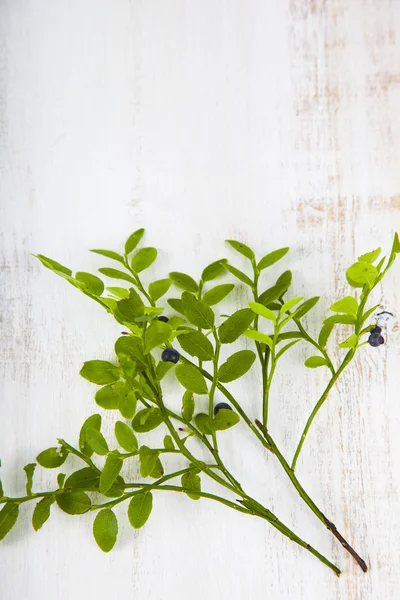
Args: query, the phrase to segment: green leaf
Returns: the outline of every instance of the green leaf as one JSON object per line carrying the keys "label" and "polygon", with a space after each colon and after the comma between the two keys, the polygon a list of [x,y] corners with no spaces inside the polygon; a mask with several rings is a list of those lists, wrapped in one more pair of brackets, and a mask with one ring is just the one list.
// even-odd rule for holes
{"label": "green leaf", "polygon": [[200,413],[195,416],[195,424],[197,428],[202,434],[207,435],[211,435],[213,431],[211,424],[210,419],[208,415],[204,413]]}
{"label": "green leaf", "polygon": [[79,448],[84,455],[89,457],[94,453],[86,440],[86,432],[88,428],[92,428],[100,430],[101,426],[102,419],[100,414],[94,414],[89,416],[83,424],[80,431],[79,438]]}
{"label": "green leaf", "polygon": [[354,324],[356,320],[354,316],[353,315],[343,314],[337,314],[329,317],[324,321],[324,325],[337,324]]}
{"label": "green leaf", "polygon": [[115,344],[115,352],[119,359],[122,356],[129,356],[134,362],[138,362],[146,364],[146,359],[144,355],[144,349],[142,341],[140,338],[131,335],[127,336],[122,336],[118,338]]}
{"label": "green leaf", "polygon": [[135,414],[137,406],[137,397],[135,391],[131,390],[126,394],[121,394],[119,402],[119,410],[122,416],[126,419],[132,419]]}
{"label": "green leaf", "polygon": [[89,273],[83,272],[77,272],[75,276],[76,279],[84,284],[88,292],[94,295],[99,296],[104,292],[104,284],[101,279],[96,276]]}
{"label": "green leaf", "polygon": [[17,520],[19,512],[19,505],[12,502],[6,502],[0,512],[0,540],[4,539],[4,538],[14,526]]}
{"label": "green leaf", "polygon": [[119,445],[128,452],[135,452],[138,448],[138,442],[136,437],[131,428],[126,424],[121,421],[117,421],[115,424],[114,432]]}
{"label": "green leaf", "polygon": [[100,493],[104,494],[108,492],[115,481],[120,472],[122,467],[123,461],[118,455],[111,453],[107,455],[105,464],[103,470],[100,475],[99,488]]}
{"label": "green leaf", "polygon": [[260,271],[272,265],[281,259],[286,255],[289,250],[289,247],[285,247],[280,249],[279,249],[269,253],[262,258],[259,262],[257,266],[258,270]]}
{"label": "green leaf", "polygon": [[129,292],[130,291],[125,288],[119,287],[107,287],[106,290],[119,299],[125,299],[129,298]]}
{"label": "green leaf", "polygon": [[342,299],[338,301],[331,305],[330,310],[335,312],[344,313],[352,315],[356,317],[358,308],[358,304],[356,299],[351,296],[347,296]]}
{"label": "green leaf", "polygon": [[71,492],[67,492],[60,494],[55,497],[57,504],[62,511],[70,515],[84,514],[90,510],[91,506],[91,501],[88,495],[81,491],[73,491]]}
{"label": "green leaf", "polygon": [[234,288],[234,284],[222,284],[212,288],[203,295],[203,301],[210,306],[217,304],[223,300]]}
{"label": "green leaf", "polygon": [[128,517],[131,524],[133,528],[138,529],[144,526],[148,519],[151,513],[153,504],[153,498],[152,494],[149,490],[148,492],[141,492],[133,496],[129,504],[128,511]]}
{"label": "green leaf", "polygon": [[379,256],[381,252],[381,248],[377,248],[376,250],[366,253],[358,257],[358,261],[363,262],[373,263]]}
{"label": "green leaf", "polygon": [[4,493],[3,486],[1,480],[0,481],[0,499],[4,497]]}
{"label": "green leaf", "polygon": [[193,491],[185,491],[188,497],[194,500],[198,500],[201,496],[197,493],[201,491],[201,480],[199,475],[194,471],[192,470],[182,475],[181,479],[181,483],[182,487]]}
{"label": "green leaf", "polygon": [[169,324],[172,328],[174,331],[180,327],[185,321],[181,317],[177,316],[174,316],[169,319]]}
{"label": "green leaf", "polygon": [[323,366],[327,366],[327,362],[326,362],[325,358],[324,358],[320,356],[310,356],[304,363],[306,367],[311,368],[317,368]]}
{"label": "green leaf", "polygon": [[118,522],[115,515],[111,509],[103,509],[97,514],[93,523],[93,534],[96,542],[102,551],[107,552],[111,551],[114,546],[115,545],[118,533]]}
{"label": "green leaf", "polygon": [[137,246],[141,240],[143,236],[145,230],[142,228],[140,228],[130,235],[127,240],[125,244],[124,250],[126,256],[130,254]]}
{"label": "green leaf", "polygon": [[123,264],[124,264],[124,259],[121,255],[116,252],[108,250],[98,249],[92,249],[91,252],[98,254],[117,261]]}
{"label": "green leaf", "polygon": [[207,394],[208,392],[207,386],[205,380],[203,376],[200,372],[195,366],[188,364],[179,364],[175,369],[175,375],[177,379],[181,384],[185,388],[190,391],[197,394]]}
{"label": "green leaf", "polygon": [[261,304],[256,302],[249,302],[249,305],[252,311],[257,314],[269,320],[271,320],[274,324],[276,321],[276,315],[270,310]]}
{"label": "green leaf", "polygon": [[255,257],[253,250],[248,246],[240,242],[233,240],[226,240],[227,243],[238,252],[247,258],[252,261],[256,258]]}
{"label": "green leaf", "polygon": [[40,500],[36,505],[33,512],[32,517],[32,525],[35,531],[38,531],[48,519],[50,516],[51,505],[55,502],[55,497],[45,497]]}
{"label": "green leaf", "polygon": [[394,236],[392,251],[395,253],[400,253],[400,243],[399,234],[396,232]]}
{"label": "green leaf", "polygon": [[334,327],[334,322],[329,322],[331,323],[325,323],[322,327],[319,334],[318,341],[319,345],[323,347],[323,349],[326,345],[332,331]]}
{"label": "green leaf", "polygon": [[147,248],[142,248],[136,252],[132,259],[131,263],[131,267],[134,272],[138,273],[150,267],[157,258],[157,250],[152,247],[145,247]]}
{"label": "green leaf", "polygon": [[99,455],[106,455],[109,451],[108,445],[104,437],[100,431],[94,428],[88,428],[86,431],[86,439],[89,444],[94,452]]}
{"label": "green leaf", "polygon": [[298,331],[288,331],[286,332],[280,333],[277,338],[277,343],[288,339],[299,338],[303,339],[304,337],[302,333]]}
{"label": "green leaf", "polygon": [[198,299],[192,294],[188,292],[183,292],[182,297],[182,304],[185,315],[190,322],[198,327],[205,329],[211,329],[214,324],[215,316],[211,308],[204,302]]}
{"label": "green leaf", "polygon": [[157,479],[163,476],[164,474],[164,468],[161,462],[160,458],[157,458],[155,466],[153,470],[150,475],[151,478]]}
{"label": "green leaf", "polygon": [[164,296],[169,289],[172,282],[168,277],[164,279],[158,280],[150,283],[148,288],[151,298],[155,301]]}
{"label": "green leaf", "polygon": [[223,344],[232,343],[250,326],[254,319],[254,312],[249,309],[240,309],[234,313],[225,321],[221,324],[218,330],[220,341]]}
{"label": "green leaf", "polygon": [[197,293],[198,291],[198,285],[194,279],[190,276],[184,273],[178,272],[172,272],[168,274],[170,278],[175,285],[176,286],[188,292],[192,292]]}
{"label": "green leaf", "polygon": [[203,282],[207,282],[215,279],[225,274],[226,270],[225,266],[228,260],[225,259],[221,259],[216,261],[205,267],[202,273],[202,278]]}
{"label": "green leaf", "polygon": [[225,430],[230,428],[237,424],[241,420],[238,414],[232,410],[226,409],[220,409],[217,414],[212,421],[211,424],[213,431]]}
{"label": "green leaf", "polygon": [[117,302],[117,308],[119,312],[123,319],[130,323],[134,323],[138,317],[143,316],[144,312],[144,304],[141,298],[137,292],[132,288],[130,288],[129,293],[129,298]]}
{"label": "green leaf", "polygon": [[297,339],[282,347],[280,351],[278,352],[276,356],[276,360],[277,360],[289,349],[300,341],[301,340]]}
{"label": "green leaf", "polygon": [[347,281],[354,287],[361,287],[366,284],[371,287],[374,283],[378,275],[377,269],[373,264],[364,261],[360,261],[355,263],[348,268],[346,272]]}
{"label": "green leaf", "polygon": [[31,495],[32,491],[33,477],[36,466],[36,463],[30,463],[25,466],[24,467],[24,472],[25,470],[27,480],[26,485],[26,493],[28,496]]}
{"label": "green leaf", "polygon": [[68,455],[68,451],[63,447],[59,448],[53,447],[47,449],[43,451],[36,457],[37,463],[41,466],[45,468],[57,468],[62,465],[65,461]]}
{"label": "green leaf", "polygon": [[250,350],[241,350],[230,356],[220,367],[218,371],[218,377],[219,381],[226,383],[239,378],[245,374],[250,369],[254,362],[256,357],[255,353]]}
{"label": "green leaf", "polygon": [[370,315],[374,313],[376,309],[381,305],[378,304],[372,307],[363,314],[362,319],[362,323],[364,323],[370,316]]}
{"label": "green leaf", "polygon": [[58,274],[63,274],[68,276],[72,276],[72,271],[68,268],[53,260],[43,255],[39,254],[37,255],[33,255],[37,258],[38,258],[43,265],[44,266],[57,273]]}
{"label": "green leaf", "polygon": [[353,348],[357,346],[359,338],[358,335],[354,334],[351,335],[351,336],[339,344],[339,347],[344,348]]}
{"label": "green leaf", "polygon": [[183,304],[181,299],[171,298],[167,300],[168,304],[177,312],[184,314]]}
{"label": "green leaf", "polygon": [[143,478],[148,477],[153,471],[156,465],[157,460],[159,456],[159,452],[144,445],[139,448],[140,468],[140,473]]}
{"label": "green leaf", "polygon": [[125,395],[129,392],[130,388],[126,383],[121,381],[107,386],[103,387],[96,392],[95,397],[95,402],[101,407],[107,410],[115,410],[119,409],[121,397]]}
{"label": "green leaf", "polygon": [[164,443],[164,448],[167,450],[174,450],[175,448],[173,441],[170,435],[166,435],[164,438],[163,445]]}
{"label": "green leaf", "polygon": [[73,473],[66,479],[64,488],[71,488],[85,490],[90,491],[97,490],[99,485],[99,473],[90,467],[85,467]]}
{"label": "green leaf", "polygon": [[57,483],[59,487],[60,491],[63,488],[65,479],[66,478],[66,474],[60,473],[57,476]]}
{"label": "green leaf", "polygon": [[134,284],[136,283],[132,276],[122,271],[116,269],[110,268],[104,267],[106,268],[98,268],[99,272],[108,277],[113,279],[117,279],[127,281]]}
{"label": "green leaf", "polygon": [[304,298],[302,297],[296,297],[284,303],[280,309],[279,316],[280,317],[281,317],[294,306],[300,301]]}
{"label": "green leaf", "polygon": [[161,381],[166,374],[175,366],[174,363],[170,362],[165,362],[161,361],[157,364],[156,371],[156,377],[157,381]]}
{"label": "green leaf", "polygon": [[168,341],[172,334],[172,329],[169,324],[158,320],[153,320],[150,324],[146,330],[145,335],[145,354],[150,352],[154,347],[159,347],[163,344]]}
{"label": "green leaf", "polygon": [[276,286],[280,286],[283,285],[287,286],[286,290],[291,285],[292,281],[292,271],[288,270],[281,274],[281,276],[277,279],[276,284]]}
{"label": "green leaf", "polygon": [[320,298],[321,297],[317,296],[309,299],[300,305],[292,315],[293,319],[300,319],[306,314],[316,305]]}
{"label": "green leaf", "polygon": [[158,409],[153,407],[143,409],[136,414],[132,421],[132,428],[135,432],[142,433],[150,431],[158,427],[163,421],[161,413]]}
{"label": "green leaf", "polygon": [[225,266],[226,270],[227,270],[238,279],[247,285],[252,288],[253,287],[253,283],[251,279],[244,273],[235,267],[227,263]]}
{"label": "green leaf", "polygon": [[258,299],[259,303],[265,306],[269,305],[279,298],[284,295],[287,290],[289,286],[285,284],[276,285],[266,290],[260,295]]}
{"label": "green leaf", "polygon": [[183,396],[182,401],[182,405],[181,412],[182,416],[185,421],[190,422],[193,418],[194,411],[195,407],[194,397],[192,391],[186,390]]}
{"label": "green leaf", "polygon": [[244,332],[245,336],[257,342],[263,343],[267,345],[271,350],[273,346],[273,341],[271,337],[261,332],[254,330],[248,330]]}
{"label": "green leaf", "polygon": [[113,383],[120,379],[120,369],[115,365],[107,361],[99,360],[94,360],[85,362],[80,372],[81,376],[89,381],[98,385],[103,385]]}
{"label": "green leaf", "polygon": [[202,333],[198,331],[194,331],[192,332],[178,336],[178,341],[183,350],[192,356],[196,356],[203,361],[209,361],[214,359],[214,349],[209,339]]}

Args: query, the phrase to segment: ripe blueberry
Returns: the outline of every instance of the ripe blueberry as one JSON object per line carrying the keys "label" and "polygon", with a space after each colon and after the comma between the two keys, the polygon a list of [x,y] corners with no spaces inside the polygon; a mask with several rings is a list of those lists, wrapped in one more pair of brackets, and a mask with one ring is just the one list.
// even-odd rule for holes
{"label": "ripe blueberry", "polygon": [[232,407],[228,404],[224,402],[222,402],[217,404],[216,404],[214,408],[214,417],[218,413],[220,409],[223,409],[232,410]]}
{"label": "ripe blueberry", "polygon": [[163,315],[159,315],[161,316],[158,316],[158,320],[166,323],[169,321],[169,318]]}
{"label": "ripe blueberry", "polygon": [[382,332],[382,328],[378,326],[375,326],[374,328],[370,330],[370,334],[380,334]]}
{"label": "ripe blueberry", "polygon": [[166,348],[162,353],[161,358],[163,362],[171,362],[176,364],[179,360],[180,356],[179,352],[173,348]]}
{"label": "ripe blueberry", "polygon": [[378,333],[374,333],[376,334],[370,334],[369,339],[368,337],[368,342],[371,346],[376,347],[380,346],[380,345],[384,344],[384,338]]}

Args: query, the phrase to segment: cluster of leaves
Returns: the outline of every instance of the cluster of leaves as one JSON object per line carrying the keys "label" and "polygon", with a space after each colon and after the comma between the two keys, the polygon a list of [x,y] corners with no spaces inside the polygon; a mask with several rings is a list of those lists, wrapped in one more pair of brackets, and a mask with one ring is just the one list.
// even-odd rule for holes
{"label": "cluster of leaves", "polygon": [[[98,511],[93,524],[94,538],[103,551],[110,551],[117,540],[118,522],[112,507],[128,500],[128,518],[134,528],[143,527],[152,511],[154,490],[181,491],[195,501],[204,496],[223,503],[239,511],[266,519],[283,533],[318,556],[324,562],[335,569],[330,563],[298,538],[269,511],[248,496],[224,464],[218,449],[217,433],[232,428],[242,419],[266,448],[275,453],[298,491],[300,486],[293,472],[303,438],[291,470],[267,430],[269,395],[278,360],[302,339],[317,349],[320,354],[307,358],[305,365],[311,368],[326,366],[331,370],[331,386],[362,344],[362,337],[374,325],[369,321],[376,307],[365,309],[371,290],[380,282],[400,250],[397,233],[386,266],[384,258],[376,265],[381,249],[361,256],[347,271],[347,279],[350,285],[361,290],[359,299],[349,295],[330,306],[333,314],[324,321],[317,340],[308,334],[301,320],[317,304],[319,297],[284,299],[292,283],[292,273],[286,270],[274,284],[260,293],[259,284],[263,272],[286,255],[289,248],[282,248],[268,254],[258,261],[252,249],[240,242],[228,240],[229,245],[247,260],[251,274],[237,268],[223,258],[205,267],[198,282],[187,273],[175,272],[144,287],[140,274],[151,266],[157,257],[156,248],[139,246],[145,230],[139,229],[126,240],[123,254],[109,250],[95,249],[95,253],[119,263],[118,268],[100,267],[99,272],[104,276],[124,283],[107,288],[98,276],[84,272],[73,273],[70,269],[43,255],[36,255],[42,264],[104,307],[130,333],[116,339],[114,361],[92,360],[85,362],[81,370],[82,377],[99,387],[93,399],[102,410],[118,412],[114,430],[115,440],[108,442],[101,431],[101,414],[93,414],[83,423],[76,448],[60,438],[59,446],[45,450],[38,455],[36,461],[26,466],[26,497],[6,498],[0,483],[0,540],[10,531],[17,519],[20,503],[37,500],[32,517],[33,529],[39,530],[49,517],[52,505],[71,515]],[[262,396],[263,420],[260,432],[249,419],[242,404],[236,401],[225,385],[243,376],[253,367],[258,355],[261,367],[263,385]],[[59,469],[71,455],[78,457],[86,465],[67,476],[60,472],[57,477],[57,488],[49,492],[32,492],[36,465],[49,469]],[[247,306],[221,318],[214,309],[234,290],[234,283],[215,283],[216,279],[231,274],[249,289],[252,298]],[[336,370],[325,348],[335,325],[353,326],[354,330],[339,346],[349,350],[342,363]],[[181,413],[177,413],[164,406],[163,385],[173,385],[172,378],[163,379],[171,371],[183,389]],[[211,478],[240,498],[235,503],[202,491],[201,475]],[[170,453],[180,454],[186,463],[182,470],[166,474],[160,457]],[[238,349],[220,364],[220,350],[240,339],[254,341],[254,350]],[[140,443],[140,436],[162,426],[168,430],[158,448]],[[138,460],[141,481],[128,482],[122,475],[124,462]],[[211,463],[199,460],[185,443],[192,437],[209,452]],[[174,312],[168,319],[158,319],[167,309],[157,305],[172,287],[176,291],[166,302]],[[179,362],[163,360],[163,351],[179,346]],[[215,406],[215,389],[220,390],[230,402],[230,408]],[[195,399],[199,394],[208,396],[208,412],[198,412]],[[318,517],[314,504],[303,491],[300,495]],[[102,494],[104,501],[94,505],[91,494]],[[178,477],[181,485],[165,484],[170,480]],[[265,323],[269,331],[260,330]]]}

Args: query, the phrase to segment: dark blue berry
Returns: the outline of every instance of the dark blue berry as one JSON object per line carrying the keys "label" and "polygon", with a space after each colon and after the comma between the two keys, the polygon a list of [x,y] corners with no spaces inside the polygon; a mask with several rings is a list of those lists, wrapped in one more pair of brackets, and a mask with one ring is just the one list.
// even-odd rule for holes
{"label": "dark blue berry", "polygon": [[222,402],[217,404],[216,404],[214,408],[214,417],[218,413],[220,409],[223,409],[232,410],[232,407],[228,404],[224,402]]}
{"label": "dark blue berry", "polygon": [[163,362],[171,362],[176,364],[179,360],[180,356],[179,352],[173,348],[166,348],[162,353],[161,358]]}
{"label": "dark blue berry", "polygon": [[371,346],[376,347],[380,346],[380,345],[384,344],[384,338],[378,333],[374,334],[370,334],[369,339],[368,337],[368,342]]}
{"label": "dark blue berry", "polygon": [[158,316],[158,320],[166,323],[169,321],[169,318],[163,315],[159,315],[161,316]]}
{"label": "dark blue berry", "polygon": [[382,332],[382,328],[378,326],[375,326],[374,328],[370,330],[370,334],[380,334]]}

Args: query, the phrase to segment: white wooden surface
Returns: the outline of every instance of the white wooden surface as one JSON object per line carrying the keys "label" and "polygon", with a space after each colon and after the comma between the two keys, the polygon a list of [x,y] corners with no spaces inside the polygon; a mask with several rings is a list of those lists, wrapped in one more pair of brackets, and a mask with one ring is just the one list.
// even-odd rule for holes
{"label": "white wooden surface", "polygon": [[[315,332],[332,301],[348,292],[343,271],[357,254],[383,244],[388,250],[394,229],[400,227],[400,0],[249,0],[85,0],[2,0],[0,4],[1,396],[0,451],[3,478],[9,494],[24,491],[22,467],[59,436],[75,441],[82,420],[93,411],[93,387],[77,375],[83,360],[111,356],[113,340],[120,330],[104,312],[35,262],[29,252],[42,252],[79,271],[105,266],[100,258],[86,252],[91,247],[119,248],[126,235],[139,226],[147,227],[147,242],[160,248],[160,259],[152,274],[163,275],[173,268],[197,275],[206,262],[227,254],[223,239],[231,236],[250,243],[259,254],[289,243],[293,250],[283,267],[293,267],[296,293],[323,296],[307,323]],[[92,541],[90,515],[75,519],[58,513],[36,535],[29,526],[31,508],[25,506],[17,526],[0,547],[0,596],[2,600],[134,598],[138,600],[183,599],[394,600],[400,598],[399,332],[395,330],[386,346],[377,351],[367,347],[345,376],[320,414],[304,448],[298,471],[305,486],[371,565],[364,576],[297,497],[272,457],[267,458],[245,429],[225,436],[222,446],[228,463],[251,491],[308,540],[335,560],[345,571],[340,579],[265,524],[204,500],[196,504],[181,496],[157,495],[153,516],[143,530],[133,532],[121,507],[122,535],[113,553],[104,556]],[[271,428],[289,458],[292,454],[302,427],[324,381],[323,373],[304,372],[302,361],[311,351],[301,344],[277,375],[272,400]],[[253,417],[259,416],[258,378],[252,377],[233,387]],[[375,297],[400,313],[397,265]],[[36,486],[52,486],[55,475],[41,471]]]}

